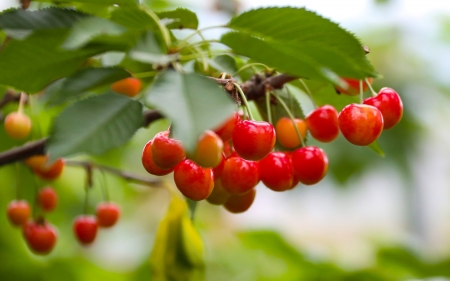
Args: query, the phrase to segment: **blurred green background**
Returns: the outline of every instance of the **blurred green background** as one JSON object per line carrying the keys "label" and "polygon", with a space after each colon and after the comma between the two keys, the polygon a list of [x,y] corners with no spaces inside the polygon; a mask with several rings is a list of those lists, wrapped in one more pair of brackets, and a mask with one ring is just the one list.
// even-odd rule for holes
{"label": "blurred green background", "polygon": [[[446,280],[450,275],[450,167],[448,159],[450,155],[449,97],[450,89],[450,5],[444,1],[369,0],[327,1],[248,0],[234,1],[162,1],[147,1],[152,8],[161,9],[184,6],[197,12],[202,26],[225,23],[234,13],[263,5],[287,5],[304,6],[337,22],[355,33],[370,50],[369,58],[384,78],[374,81],[374,88],[392,87],[402,96],[405,110],[403,120],[394,129],[384,132],[379,141],[387,156],[383,159],[369,149],[352,146],[341,137],[331,144],[321,145],[328,154],[331,169],[325,180],[315,186],[299,186],[291,192],[275,193],[260,185],[255,203],[248,212],[238,215],[227,214],[223,209],[200,202],[194,223],[199,229],[205,245],[206,280],[419,280]],[[5,216],[0,216],[0,280],[151,280],[149,259],[158,225],[169,205],[170,195],[166,189],[131,184],[108,174],[106,181],[112,200],[121,204],[123,216],[114,228],[100,231],[95,244],[85,248],[78,245],[72,233],[71,226],[73,218],[82,212],[84,196],[84,175],[80,168],[66,167],[63,177],[52,183],[38,182],[38,186],[53,185],[59,194],[60,202],[58,210],[45,217],[60,229],[56,248],[49,256],[39,257],[29,252],[19,231],[8,223]],[[93,160],[146,176],[140,161],[141,148],[155,133],[168,127],[166,121],[157,121],[148,129],[143,129],[125,146]],[[20,164],[0,167],[0,204],[4,209],[14,197],[18,185],[22,196],[32,202],[36,179]],[[91,212],[101,199],[101,175],[95,174],[91,200]],[[0,130],[1,150],[12,144]],[[52,111],[44,117],[39,117],[44,131],[48,126]],[[0,9],[18,5],[15,1],[1,0]],[[215,30],[207,33],[211,37],[219,37]]]}

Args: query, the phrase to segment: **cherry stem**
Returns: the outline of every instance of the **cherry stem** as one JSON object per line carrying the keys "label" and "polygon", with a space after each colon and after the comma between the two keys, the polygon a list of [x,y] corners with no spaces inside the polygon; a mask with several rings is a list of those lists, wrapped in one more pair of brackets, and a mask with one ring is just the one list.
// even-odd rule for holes
{"label": "cherry stem", "polygon": [[20,174],[20,167],[18,163],[16,162],[15,168],[16,172],[16,179],[15,183],[16,193],[16,199],[19,200],[20,198],[20,188],[21,184],[20,179],[21,179]]}
{"label": "cherry stem", "polygon": [[269,124],[270,122],[272,125],[272,117],[271,108],[270,97],[270,93],[268,90],[265,95],[266,103],[267,112]]}
{"label": "cherry stem", "polygon": [[156,76],[159,72],[157,71],[151,71],[149,72],[144,72],[133,74],[133,77],[138,78],[144,78]]}
{"label": "cherry stem", "polygon": [[100,183],[101,185],[102,193],[104,200],[104,201],[109,202],[110,200],[110,198],[107,186],[106,177],[104,170],[98,169],[101,175],[101,179]]}
{"label": "cherry stem", "polygon": [[249,118],[254,121],[254,118],[251,112],[249,104],[244,93],[238,83],[233,83],[235,87],[238,91],[243,102],[244,102],[244,106],[246,107]]}
{"label": "cherry stem", "polygon": [[372,87],[367,78],[365,78],[365,81],[368,86],[368,87],[371,92],[372,96],[376,96],[377,94]]}
{"label": "cherry stem", "polygon": [[25,103],[26,98],[26,94],[23,92],[21,92],[19,104],[18,111],[19,114],[22,114],[23,112],[23,107]]}
{"label": "cherry stem", "polygon": [[35,199],[33,203],[32,214],[33,214],[33,218],[37,218],[38,217],[38,213],[37,211],[40,206],[39,205],[37,200],[39,191],[39,181],[36,175],[34,174],[33,173],[34,183],[35,195]]}
{"label": "cherry stem", "polygon": [[364,97],[363,92],[363,80],[358,81],[361,83],[359,83],[360,89],[360,103],[363,104]]}
{"label": "cherry stem", "polygon": [[157,23],[159,30],[160,30],[165,43],[168,49],[171,47],[171,41],[170,34],[166,26],[163,24],[162,23],[156,13],[155,14],[152,10],[145,7],[144,8],[145,10],[148,15]]}
{"label": "cherry stem", "polygon": [[276,93],[272,92],[272,94],[282,106],[284,108],[292,122],[296,131],[297,135],[300,140],[302,148],[306,146],[299,130],[295,122],[295,118],[294,116],[288,107],[285,103]]}
{"label": "cherry stem", "polygon": [[187,43],[188,45],[188,40],[195,36],[196,34],[200,34],[201,32],[209,29],[220,28],[227,28],[227,26],[223,25],[219,25],[217,26],[210,26],[205,28],[199,29],[195,31],[183,39],[178,45],[178,49],[182,49]]}
{"label": "cherry stem", "polygon": [[298,79],[304,88],[306,92],[314,107],[315,108],[319,107],[318,106],[314,100],[312,96],[312,94],[310,90],[309,89],[309,88],[303,80],[304,79]]}
{"label": "cherry stem", "polygon": [[92,169],[93,168],[92,165],[87,165],[83,168],[85,168],[86,174],[85,190],[85,194],[84,209],[83,214],[88,214],[89,196],[89,191],[92,187],[93,186]]}
{"label": "cherry stem", "polygon": [[232,76],[234,76],[238,74],[240,72],[248,68],[256,66],[261,66],[267,69],[271,69],[266,65],[261,63],[251,63],[243,66],[234,73],[233,74]]}

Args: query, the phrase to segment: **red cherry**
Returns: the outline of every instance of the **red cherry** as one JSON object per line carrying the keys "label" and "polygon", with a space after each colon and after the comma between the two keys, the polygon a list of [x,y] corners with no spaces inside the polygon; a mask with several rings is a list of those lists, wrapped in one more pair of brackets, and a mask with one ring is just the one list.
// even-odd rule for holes
{"label": "red cherry", "polygon": [[174,168],[170,169],[162,169],[157,166],[154,162],[152,156],[152,150],[151,148],[152,144],[152,140],[151,140],[147,142],[147,143],[144,147],[141,158],[143,166],[146,170],[149,173],[153,175],[160,176],[166,175],[170,173],[174,170]]}
{"label": "red cherry", "polygon": [[256,186],[260,180],[260,171],[259,166],[257,162],[251,161],[246,160],[239,157],[231,157],[226,160],[224,166],[222,173],[221,180],[222,185],[224,189],[228,192],[232,194],[242,194],[247,192]]}
{"label": "red cherry", "polygon": [[215,133],[225,142],[229,141],[232,137],[233,132],[234,128],[236,125],[240,120],[240,116],[238,112],[234,112],[228,119],[216,128],[214,130]]}
{"label": "red cherry", "polygon": [[20,226],[26,223],[30,217],[31,211],[31,209],[27,201],[23,200],[13,200],[8,204],[7,211],[7,216],[12,225],[19,226]]}
{"label": "red cherry", "polygon": [[[348,78],[341,78],[346,84],[347,82],[348,88],[346,89],[341,88],[336,86],[336,90],[340,93],[350,96],[360,95],[360,79]],[[363,92],[365,92],[368,88],[367,82],[363,81]],[[372,78],[370,77],[366,79],[368,80],[371,85],[372,83]]]}
{"label": "red cherry", "polygon": [[175,183],[177,187],[183,195],[192,200],[198,201],[206,199],[211,193],[213,189],[214,185],[214,179],[213,172],[211,168],[204,168],[198,165],[191,160],[185,159],[178,165],[176,167],[174,171],[174,177]]}
{"label": "red cherry", "polygon": [[33,221],[28,221],[23,228],[23,234],[28,246],[34,253],[44,255],[49,253],[54,247],[56,243],[57,236],[57,232],[54,227],[54,226],[44,221],[39,222]]}
{"label": "red cherry", "polygon": [[225,154],[226,153],[222,152],[222,155],[220,163],[213,169],[214,179],[216,180],[220,178],[221,177],[225,162],[226,158]]}
{"label": "red cherry", "polygon": [[377,139],[380,135],[383,129],[383,117],[380,111],[376,107],[363,104],[349,104],[341,111],[338,118],[340,131],[349,142],[355,145],[363,146],[368,145]]}
{"label": "red cherry", "polygon": [[120,208],[117,204],[110,202],[105,202],[97,204],[96,212],[97,222],[99,227],[110,227],[114,225],[116,225],[115,224],[119,218],[120,214]]}
{"label": "red cherry", "polygon": [[307,185],[311,185],[316,183],[320,181],[326,174],[328,169],[328,159],[324,151],[318,147],[312,146],[308,146],[295,150],[292,154],[292,163],[294,171],[297,177],[300,182]]}
{"label": "red cherry", "polygon": [[142,82],[138,79],[136,78],[130,77],[118,81],[112,84],[111,89],[116,92],[127,96],[132,97],[136,96],[141,90],[142,86]]}
{"label": "red cherry", "polygon": [[84,245],[90,244],[93,242],[96,236],[98,228],[98,225],[97,220],[95,216],[83,215],[79,215],[81,216],[76,217],[73,223],[73,230],[76,237],[81,244],[86,244]]}
{"label": "red cherry", "polygon": [[196,148],[194,154],[189,157],[199,165],[205,168],[214,168],[219,165],[222,159],[222,154],[224,146],[222,139],[215,133],[211,130],[207,130],[199,137]]}
{"label": "red cherry", "polygon": [[51,211],[56,208],[58,201],[58,197],[54,189],[50,187],[45,187],[39,191],[37,201],[38,199],[38,203],[44,211]]}
{"label": "red cherry", "polygon": [[363,103],[369,105],[376,107],[383,115],[384,127],[383,129],[386,130],[391,128],[398,124],[402,117],[403,113],[403,106],[402,101],[400,97],[396,91],[390,88],[384,87],[379,92],[376,96],[365,99]]}
{"label": "red cherry", "polygon": [[253,203],[256,195],[256,188],[255,190],[254,188],[243,194],[233,195],[232,194],[224,204],[225,209],[232,213],[241,213],[247,211]]}
{"label": "red cherry", "polygon": [[268,155],[272,150],[275,144],[276,138],[275,130],[271,123],[263,121],[258,121],[245,120],[238,122],[234,129],[232,139],[234,148],[238,155],[244,159],[256,161],[261,159]]}
{"label": "red cherry", "polygon": [[284,191],[290,189],[292,186],[294,174],[292,165],[291,160],[289,156],[281,152],[272,152],[267,156],[259,162],[260,171],[261,177],[261,181],[269,188],[275,191]]}
{"label": "red cherry", "polygon": [[[298,177],[294,171],[293,175],[293,179],[292,184],[290,188],[291,189],[295,188],[298,185],[299,181]],[[288,156],[292,166],[292,152],[290,151],[284,151],[283,153],[287,156]]]}
{"label": "red cherry", "polygon": [[306,137],[307,128],[304,120],[296,118],[294,119],[295,125],[290,118],[286,117],[281,117],[277,122],[275,128],[278,142],[284,147],[292,149],[297,147],[301,145],[301,141],[298,136],[295,126],[297,127],[303,139]]}
{"label": "red cherry", "polygon": [[168,138],[169,132],[167,131],[161,132],[155,135],[153,142],[151,146],[152,154],[152,158],[154,162],[159,168],[167,170],[173,168],[185,158],[185,153],[182,145],[180,141],[172,138]]}
{"label": "red cherry", "polygon": [[336,109],[332,106],[328,105],[324,105],[324,106],[317,108],[309,114],[306,118],[306,124],[313,138],[319,141],[324,142],[330,142],[334,140],[339,134],[338,113]]}
{"label": "red cherry", "polygon": [[39,167],[33,168],[33,170],[37,175],[43,179],[48,180],[52,180],[56,179],[62,174],[64,166],[64,160],[60,158],[61,159],[58,159],[54,162],[49,165],[47,164],[43,166]]}
{"label": "red cherry", "polygon": [[223,205],[228,199],[231,196],[223,187],[220,179],[215,179],[214,183],[214,187],[210,195],[206,199],[210,204],[217,205]]}

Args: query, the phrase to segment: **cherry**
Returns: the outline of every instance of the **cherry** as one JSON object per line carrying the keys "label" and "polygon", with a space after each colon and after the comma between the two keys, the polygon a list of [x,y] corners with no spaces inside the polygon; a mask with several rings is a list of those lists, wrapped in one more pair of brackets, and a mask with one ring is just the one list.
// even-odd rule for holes
{"label": "cherry", "polygon": [[13,112],[8,114],[5,118],[4,123],[4,127],[6,132],[11,138],[20,140],[26,138],[29,134],[31,130],[31,122],[30,118],[26,115],[20,112]]}
{"label": "cherry", "polygon": [[290,189],[292,186],[294,174],[292,165],[291,160],[289,156],[281,152],[273,152],[259,162],[260,171],[261,177],[261,181],[269,188],[275,191],[284,191]]}
{"label": "cherry", "polygon": [[228,192],[232,194],[242,194],[247,192],[256,186],[260,180],[260,171],[258,163],[253,161],[249,161],[244,159],[240,157],[229,157],[225,162],[221,177],[221,182],[224,189]]}
{"label": "cherry", "polygon": [[377,139],[380,135],[383,129],[383,117],[380,111],[374,106],[362,104],[349,104],[343,108],[338,117],[340,130],[346,139],[352,144],[362,146],[368,145]]}
{"label": "cherry", "polygon": [[307,185],[311,185],[316,183],[320,181],[326,174],[328,169],[328,160],[327,156],[324,151],[320,148],[313,146],[308,146],[295,150],[292,154],[292,162],[293,168],[298,180],[302,183]]}
{"label": "cherry", "polygon": [[137,79],[137,78],[130,77],[118,81],[112,84],[111,89],[117,93],[125,95],[129,97],[134,97],[141,91],[142,85],[141,80]]}
{"label": "cherry", "polygon": [[48,180],[53,180],[59,177],[62,173],[64,166],[64,160],[60,158],[61,159],[58,159],[54,162],[49,165],[47,164],[43,166],[39,167],[33,168],[33,170],[37,175],[43,179]]}
{"label": "cherry", "polygon": [[217,205],[223,205],[228,199],[231,196],[223,187],[220,179],[215,179],[214,183],[214,187],[211,193],[206,199],[210,204]]}
{"label": "cherry", "polygon": [[12,225],[19,226],[20,226],[26,223],[30,217],[31,211],[31,209],[27,201],[23,200],[13,200],[8,204],[7,211],[7,216]]}
{"label": "cherry", "polygon": [[253,203],[256,195],[256,188],[255,190],[254,188],[243,194],[236,195],[231,195],[228,199],[224,204],[225,209],[232,213],[241,213],[247,211]]}
{"label": "cherry", "polygon": [[226,158],[225,154],[226,153],[222,152],[222,155],[220,163],[213,169],[214,179],[216,180],[220,178],[221,177],[225,162]]}
{"label": "cherry", "polygon": [[313,138],[319,141],[324,142],[330,142],[334,140],[339,135],[338,112],[333,106],[329,105],[325,105],[317,108],[309,114],[306,118],[306,124]]}
{"label": "cherry", "polygon": [[261,121],[244,120],[237,123],[233,131],[232,139],[234,148],[238,155],[247,160],[252,160],[256,161],[261,159],[268,155],[274,147],[276,139],[276,135],[274,127],[269,122]]}
{"label": "cherry", "polygon": [[229,141],[232,137],[233,131],[236,125],[240,120],[240,116],[238,112],[234,112],[228,119],[216,128],[214,130],[215,133],[225,142]]}
{"label": "cherry", "polygon": [[24,161],[26,165],[33,169],[37,169],[45,166],[49,158],[48,155],[36,155],[28,158]]}
{"label": "cherry", "polygon": [[45,187],[39,191],[37,200],[39,205],[41,206],[42,210],[47,211],[52,211],[56,206],[58,202],[58,197],[54,189],[50,187]]}
{"label": "cherry", "polygon": [[175,167],[179,162],[185,158],[185,153],[182,145],[180,141],[169,137],[169,131],[165,131],[159,133],[154,136],[151,148],[152,158],[154,162],[159,168],[167,170]]}
{"label": "cherry", "polygon": [[386,130],[391,128],[395,126],[401,120],[403,113],[403,106],[402,101],[400,97],[396,91],[387,87],[383,87],[376,96],[365,99],[362,103],[376,107],[383,115],[384,127],[383,129]]}
{"label": "cherry", "polygon": [[[291,187],[288,189],[292,189],[294,188],[298,185],[299,181],[298,177],[294,171],[293,175],[293,179]],[[292,152],[290,151],[284,151],[283,153],[287,156],[288,156],[292,166]]]}
{"label": "cherry", "polygon": [[207,130],[199,137],[196,148],[194,154],[190,158],[199,165],[205,168],[214,168],[219,165],[222,159],[222,153],[224,145],[222,140],[217,134],[210,130]]}
{"label": "cherry", "polygon": [[[301,142],[297,134],[294,124],[290,118],[286,117],[281,117],[277,122],[275,128],[278,142],[284,147],[289,148],[295,148],[300,146]],[[305,138],[307,129],[306,124],[302,119],[294,118],[295,123],[303,139]]]}
{"label": "cherry", "polygon": [[24,225],[23,230],[23,234],[29,248],[35,253],[44,255],[49,253],[54,247],[56,243],[57,236],[57,232],[54,226],[41,219],[37,221],[29,221]]}
{"label": "cherry", "polygon": [[[348,78],[340,78],[343,80],[347,83],[348,87],[347,89],[339,88],[341,87],[336,87],[336,90],[340,93],[350,96],[360,95],[360,79]],[[365,92],[366,91],[368,87],[367,83],[363,80],[363,92]],[[372,77],[371,79],[370,77],[366,79],[368,80],[371,85],[372,83]]]}
{"label": "cherry", "polygon": [[120,213],[120,208],[117,204],[110,202],[104,202],[98,204],[96,209],[96,213],[97,221],[99,227],[110,227],[114,225],[117,221],[119,219]]}
{"label": "cherry", "polygon": [[152,140],[151,140],[147,142],[147,143],[144,147],[143,151],[142,152],[142,158],[141,156],[143,166],[146,170],[149,173],[153,175],[160,176],[166,175],[170,173],[174,170],[174,168],[168,169],[162,169],[157,166],[154,162],[152,156],[152,150],[151,148],[152,144]]}
{"label": "cherry", "polygon": [[204,168],[198,165],[191,160],[185,159],[179,164],[175,168],[174,173],[174,177],[175,183],[177,187],[183,195],[192,200],[198,201],[206,199],[211,193],[213,189],[214,185],[214,181],[213,170],[210,168]]}
{"label": "cherry", "polygon": [[85,215],[81,215],[77,217],[76,217],[73,223],[73,230],[76,237],[80,243],[87,245],[87,244],[91,244],[94,240],[96,236],[98,228],[98,224],[97,219],[95,216]]}

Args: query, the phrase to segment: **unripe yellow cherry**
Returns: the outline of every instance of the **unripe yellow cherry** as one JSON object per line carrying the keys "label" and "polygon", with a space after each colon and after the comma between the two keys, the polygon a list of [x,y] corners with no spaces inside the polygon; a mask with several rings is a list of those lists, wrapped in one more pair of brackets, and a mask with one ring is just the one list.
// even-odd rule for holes
{"label": "unripe yellow cherry", "polygon": [[4,123],[4,127],[6,132],[11,138],[20,140],[26,138],[29,134],[31,130],[31,122],[30,118],[26,115],[22,113],[18,112],[12,112],[6,116]]}

